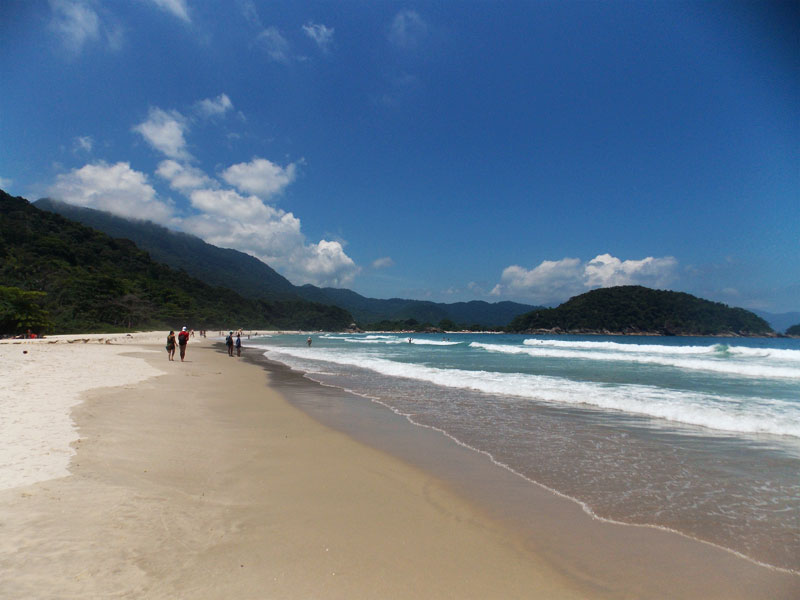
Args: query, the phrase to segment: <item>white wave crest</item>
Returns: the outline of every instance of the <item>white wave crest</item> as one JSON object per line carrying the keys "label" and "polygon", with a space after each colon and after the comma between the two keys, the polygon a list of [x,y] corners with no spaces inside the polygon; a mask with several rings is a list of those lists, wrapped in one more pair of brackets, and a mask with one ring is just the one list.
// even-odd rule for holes
{"label": "white wave crest", "polygon": [[[666,366],[683,369],[708,371],[743,377],[800,379],[800,368],[791,362],[773,358],[767,352],[776,352],[772,349],[747,348],[742,352],[743,347],[728,348],[695,346],[677,347],[658,345],[630,345],[611,342],[565,342],[555,343],[539,340],[526,340],[522,346],[473,342],[469,346],[489,351],[511,354],[523,354],[539,358],[560,358],[628,362]],[[784,349],[784,353],[798,352]],[[763,356],[755,352],[764,350]],[[737,353],[743,358],[738,358]]]}
{"label": "white wave crest", "polygon": [[614,410],[722,431],[755,434],[768,434],[800,437],[800,412],[796,403],[776,399],[727,397],[633,384],[619,385],[573,381],[555,377],[516,373],[446,369],[393,361],[364,354],[339,352],[335,350],[298,348],[268,348],[270,358],[297,365],[293,358],[304,360],[302,368],[308,369],[308,361],[359,367],[389,376],[407,378],[452,388],[468,389],[501,396],[522,398],[562,405],[586,405],[607,410]]}

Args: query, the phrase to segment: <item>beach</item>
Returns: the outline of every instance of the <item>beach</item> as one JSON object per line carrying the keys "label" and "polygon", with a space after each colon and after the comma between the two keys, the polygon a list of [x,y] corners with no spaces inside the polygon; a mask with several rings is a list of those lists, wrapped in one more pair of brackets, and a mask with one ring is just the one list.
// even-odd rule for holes
{"label": "beach", "polygon": [[[45,468],[60,447],[46,448],[40,462],[0,481],[0,598],[794,598],[800,591],[800,576],[763,567],[727,551],[665,530],[615,524],[592,518],[578,504],[517,477],[431,429],[414,427],[384,407],[369,403],[357,418],[341,409],[341,391],[319,385],[261,358],[262,351],[245,347],[243,358],[230,358],[215,340],[191,338],[185,362],[167,362],[163,333],[130,336],[63,336],[52,339],[1,342],[4,398],[22,396],[32,409],[54,396],[65,395],[74,433],[65,470]],[[528,508],[524,520],[515,509],[522,503]],[[44,422],[58,410],[34,417]]]}

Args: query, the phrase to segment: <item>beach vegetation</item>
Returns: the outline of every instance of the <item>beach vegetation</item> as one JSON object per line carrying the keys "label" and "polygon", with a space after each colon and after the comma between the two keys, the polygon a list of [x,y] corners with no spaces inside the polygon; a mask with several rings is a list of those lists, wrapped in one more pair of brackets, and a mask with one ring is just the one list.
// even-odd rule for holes
{"label": "beach vegetation", "polygon": [[52,328],[53,324],[50,319],[47,310],[43,307],[46,294],[44,292],[28,291],[16,287],[4,286],[0,285],[0,335],[17,335],[29,332],[41,334]]}

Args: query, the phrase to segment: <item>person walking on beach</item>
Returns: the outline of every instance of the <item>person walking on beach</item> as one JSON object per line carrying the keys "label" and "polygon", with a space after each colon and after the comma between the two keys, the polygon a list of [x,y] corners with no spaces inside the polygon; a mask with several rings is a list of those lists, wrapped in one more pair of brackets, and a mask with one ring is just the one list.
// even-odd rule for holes
{"label": "person walking on beach", "polygon": [[187,331],[187,327],[184,326],[181,331],[178,335],[178,341],[180,353],[181,362],[185,361],[184,360],[186,349],[188,342],[189,335]]}
{"label": "person walking on beach", "polygon": [[235,342],[235,345],[237,357],[241,357],[241,346],[242,348],[241,339],[241,335],[237,334]]}
{"label": "person walking on beach", "polygon": [[166,347],[168,354],[168,360],[173,362],[175,352],[176,340],[175,335],[173,330],[171,330],[167,338],[167,342]]}
{"label": "person walking on beach", "polygon": [[231,330],[226,338],[226,344],[229,356],[233,356],[233,331]]}

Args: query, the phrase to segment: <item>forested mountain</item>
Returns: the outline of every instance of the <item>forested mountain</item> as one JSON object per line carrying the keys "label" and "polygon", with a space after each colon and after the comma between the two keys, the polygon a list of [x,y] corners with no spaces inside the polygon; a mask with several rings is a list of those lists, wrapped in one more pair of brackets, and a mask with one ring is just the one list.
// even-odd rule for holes
{"label": "forested mountain", "polygon": [[348,289],[330,288],[323,288],[307,285],[299,288],[302,297],[320,302],[330,303],[347,308],[360,324],[368,324],[383,321],[404,321],[412,319],[422,323],[438,324],[441,320],[449,320],[459,324],[468,325],[478,324],[487,327],[502,327],[509,323],[513,318],[536,307],[508,301],[493,303],[478,301],[451,303],[438,303],[426,301],[395,298],[389,299],[375,299],[364,297]]}
{"label": "forested mountain", "polygon": [[140,248],[149,252],[153,259],[186,272],[212,285],[230,287],[243,295],[257,298],[276,299],[300,298],[317,303],[336,305],[350,312],[358,323],[363,326],[381,321],[404,321],[412,319],[420,323],[438,324],[443,319],[466,325],[478,324],[487,327],[499,327],[507,325],[514,317],[534,309],[534,306],[510,302],[489,303],[482,301],[463,302],[450,304],[396,298],[387,300],[368,298],[348,289],[322,288],[312,285],[296,286],[264,263],[253,257],[235,250],[218,248],[188,234],[176,232],[150,222],[128,220],[102,211],[74,206],[50,199],[42,199],[35,203],[36,207],[57,213],[118,238],[130,239]]}
{"label": "forested mountain", "polygon": [[[66,332],[157,327],[174,329],[184,325],[197,329],[215,329],[243,326],[262,329],[273,328],[344,329],[353,319],[345,310],[297,299],[278,301],[247,298],[225,287],[214,287],[183,272],[153,261],[148,254],[126,239],[117,239],[51,212],[40,210],[21,197],[12,197],[0,189],[0,324],[5,334],[27,329]],[[37,316],[24,313],[35,308],[42,310]]]}
{"label": "forested mountain", "polygon": [[137,247],[148,252],[153,260],[186,272],[210,285],[234,289],[243,296],[266,299],[298,299],[294,285],[263,262],[249,255],[235,250],[216,247],[192,235],[171,230],[149,221],[133,221],[102,211],[72,205],[46,198],[34,202],[35,207],[55,213],[103,232],[114,238],[124,238],[133,241]]}
{"label": "forested mountain", "polygon": [[516,332],[532,332],[548,330],[575,333],[624,333],[629,334],[650,333],[666,335],[770,335],[775,334],[766,321],[749,311],[698,298],[687,293],[655,290],[639,286],[621,286],[594,290],[572,298],[557,308],[532,311],[513,320],[507,329]]}

